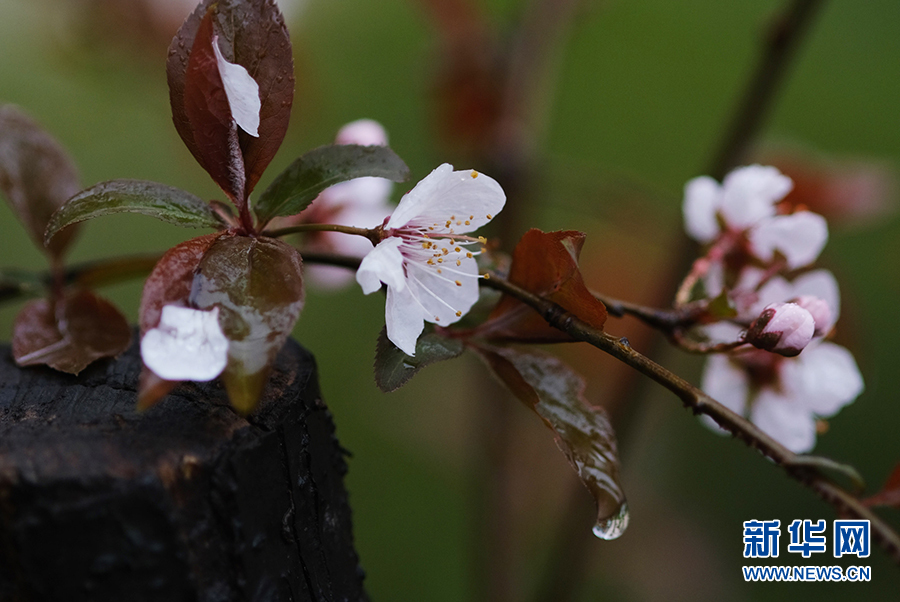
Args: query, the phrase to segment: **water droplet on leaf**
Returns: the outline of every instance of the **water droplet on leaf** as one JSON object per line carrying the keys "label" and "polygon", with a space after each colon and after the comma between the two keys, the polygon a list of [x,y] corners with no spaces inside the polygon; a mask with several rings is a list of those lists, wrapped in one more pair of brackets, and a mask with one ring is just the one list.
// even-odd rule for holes
{"label": "water droplet on leaf", "polygon": [[623,502],[616,514],[608,518],[598,521],[592,530],[594,535],[599,538],[606,540],[611,540],[616,539],[622,535],[628,526],[629,520],[629,513],[626,502]]}

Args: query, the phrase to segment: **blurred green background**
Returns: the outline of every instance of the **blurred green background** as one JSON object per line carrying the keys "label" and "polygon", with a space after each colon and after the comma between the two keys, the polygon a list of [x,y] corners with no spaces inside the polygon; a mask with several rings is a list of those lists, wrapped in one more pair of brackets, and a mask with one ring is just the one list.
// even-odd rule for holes
{"label": "blurred green background", "polygon": [[[513,440],[502,469],[509,490],[507,551],[515,560],[508,599],[528,599],[560,551],[551,545],[562,515],[591,507],[588,494],[568,502],[579,485],[543,424],[481,376],[481,366],[470,356],[427,370],[401,391],[385,396],[370,377],[375,339],[383,323],[383,298],[351,288],[335,295],[311,290],[294,336],[317,355],[324,398],[334,413],[340,443],[353,453],[347,478],[358,548],[373,600],[466,600],[475,597],[485,541],[477,525],[493,421],[506,421]],[[527,224],[547,229],[576,228],[589,233],[582,260],[589,285],[611,295],[650,303],[660,270],[681,242],[680,194],[685,181],[703,172],[755,61],[759,41],[780,1],[610,0],[585,3],[562,49],[540,152],[540,204],[527,210]],[[836,518],[832,509],[739,442],[720,437],[703,428],[673,397],[648,385],[627,431],[622,433],[623,478],[631,510],[631,526],[619,541],[572,540],[586,549],[586,565],[577,600],[790,600],[897,599],[900,571],[877,549],[861,564],[873,566],[871,584],[745,584],[741,577],[742,521],[754,519]],[[147,21],[129,30],[128,13],[103,17],[114,1],[0,0],[0,101],[20,104],[71,150],[86,185],[120,177],[158,180],[215,199],[216,187],[184,148],[171,123],[164,69],[166,46],[183,14],[150,31]],[[413,0],[306,1],[290,18],[298,89],[289,133],[261,186],[303,151],[330,142],[340,125],[363,116],[378,120],[387,127],[393,148],[409,163],[415,180],[457,155],[441,142],[434,95],[438,65],[435,25],[424,5]],[[895,0],[826,2],[776,103],[761,141],[815,156],[871,161],[883,169],[900,169],[900,4]],[[836,272],[845,301],[838,340],[854,351],[866,381],[866,393],[834,418],[815,451],[858,467],[874,492],[900,458],[900,371],[895,367],[900,353],[900,223],[890,212],[860,227],[831,223],[832,236],[820,263]],[[197,234],[139,216],[111,216],[87,224],[72,254],[72,261],[163,249]],[[44,261],[5,205],[0,208],[0,265],[42,269]],[[592,350],[562,351],[590,376],[589,397],[597,404],[606,402],[621,371]],[[517,0],[485,0],[484,11],[501,32],[511,28],[525,4]],[[103,290],[134,321],[141,283],[128,283]],[[702,360],[672,351],[655,359],[698,383]],[[808,560],[786,553],[784,536],[779,564],[835,564],[829,553]],[[612,320],[607,330],[647,341],[632,322]],[[0,328],[7,339],[18,306],[0,307]],[[900,523],[897,510],[883,511],[893,525]]]}

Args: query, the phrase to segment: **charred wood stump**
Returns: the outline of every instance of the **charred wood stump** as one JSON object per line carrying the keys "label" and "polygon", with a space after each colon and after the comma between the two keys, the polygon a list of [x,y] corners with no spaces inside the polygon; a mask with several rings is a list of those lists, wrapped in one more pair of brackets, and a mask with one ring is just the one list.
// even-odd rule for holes
{"label": "charred wood stump", "polygon": [[363,577],[353,545],[350,512],[343,483],[346,466],[329,412],[321,400],[313,356],[291,340],[282,350],[260,408],[248,419],[234,413],[218,383],[182,384],[156,406],[141,414],[134,409],[141,364],[136,344],[119,360],[94,363],[77,378],[42,368],[17,368],[7,347],[0,348],[0,600],[122,601],[353,601],[364,599]]}

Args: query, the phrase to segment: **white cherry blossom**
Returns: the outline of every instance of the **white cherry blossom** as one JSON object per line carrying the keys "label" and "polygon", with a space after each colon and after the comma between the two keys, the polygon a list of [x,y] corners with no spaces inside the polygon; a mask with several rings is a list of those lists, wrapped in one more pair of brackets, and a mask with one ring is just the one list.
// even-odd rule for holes
{"label": "white cherry blossom", "polygon": [[773,261],[776,251],[784,256],[789,270],[811,264],[821,252],[828,238],[827,224],[823,216],[807,211],[800,211],[786,215],[777,215],[776,206],[791,190],[794,183],[774,167],[755,165],[737,168],[727,175],[721,185],[711,178],[704,176],[692,179],[686,184],[683,208],[686,232],[700,243],[710,243],[724,236],[731,236],[735,242],[738,235],[746,235],[750,253],[764,261]]}
{"label": "white cherry blossom", "polygon": [[159,325],[145,333],[141,342],[141,353],[144,364],[162,379],[176,381],[209,381],[218,376],[224,369],[227,363],[229,342],[222,331],[218,321],[219,307],[206,311],[166,304],[162,309]]}
{"label": "white cherry blossom", "polygon": [[[863,380],[852,354],[847,349],[829,342],[813,342],[797,357],[787,358],[756,349],[737,353],[712,355],[708,358],[702,380],[703,390],[738,414],[747,417],[761,429],[795,453],[804,453],[813,449],[816,439],[816,419],[831,417],[859,396],[864,388]],[[711,421],[705,420],[717,429]]]}
{"label": "white cherry blossom", "polygon": [[488,222],[503,208],[506,198],[501,186],[493,179],[473,170],[454,171],[451,165],[443,163],[404,196],[384,227],[384,238],[362,261],[355,277],[366,295],[379,290],[382,283],[387,285],[386,315],[387,337],[400,349],[410,356],[415,354],[416,342],[424,327],[425,321],[444,326],[454,323],[469,311],[478,298],[478,270],[475,258],[482,240],[466,235]]}

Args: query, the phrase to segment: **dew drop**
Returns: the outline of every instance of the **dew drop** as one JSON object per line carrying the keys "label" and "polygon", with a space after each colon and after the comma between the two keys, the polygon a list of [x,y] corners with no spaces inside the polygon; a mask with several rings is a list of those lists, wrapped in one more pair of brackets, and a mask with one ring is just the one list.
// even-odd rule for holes
{"label": "dew drop", "polygon": [[621,536],[627,528],[629,521],[629,513],[626,502],[623,502],[618,512],[614,515],[608,518],[598,521],[592,530],[594,535],[599,538],[606,540],[614,540]]}

